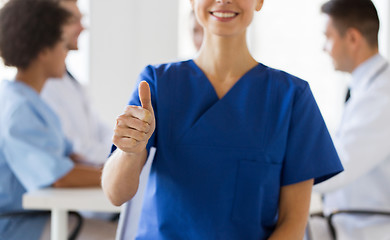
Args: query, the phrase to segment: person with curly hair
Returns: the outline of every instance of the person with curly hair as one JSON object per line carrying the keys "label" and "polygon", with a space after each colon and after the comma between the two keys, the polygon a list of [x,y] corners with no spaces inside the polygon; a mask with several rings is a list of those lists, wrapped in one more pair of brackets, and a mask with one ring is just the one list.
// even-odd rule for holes
{"label": "person with curly hair", "polygon": [[57,116],[39,95],[47,79],[55,77],[61,77],[65,71],[65,60],[68,50],[64,33],[69,24],[71,14],[54,1],[46,0],[9,0],[0,11],[0,53],[6,65],[16,67],[17,73],[13,81],[2,81],[0,87],[0,213],[0,239],[14,240],[27,239],[32,240],[45,239],[42,234],[45,226],[49,221],[49,213],[32,213],[22,209],[22,196],[25,192],[49,186],[64,187],[99,186],[100,181],[101,169],[75,163],[72,147],[63,133]]}

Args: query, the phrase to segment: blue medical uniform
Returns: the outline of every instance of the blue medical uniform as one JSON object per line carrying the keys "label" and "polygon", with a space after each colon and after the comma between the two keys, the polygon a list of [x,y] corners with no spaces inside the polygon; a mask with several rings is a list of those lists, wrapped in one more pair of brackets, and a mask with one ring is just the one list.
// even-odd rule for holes
{"label": "blue medical uniform", "polygon": [[[323,181],[342,171],[343,169],[324,122],[307,82],[281,71],[259,64],[249,71],[220,99],[206,76],[193,60],[146,67],[138,79],[146,80],[151,88],[152,100],[157,122],[156,130],[147,147],[155,146],[157,150],[151,171],[136,239],[192,239],[196,240],[219,239],[267,239],[275,228],[278,216],[278,206],[281,187],[314,178],[316,183]],[[136,90],[130,101],[129,105],[140,105],[138,93]]]}
{"label": "blue medical uniform", "polygon": [[[67,157],[71,152],[71,146],[62,133],[59,120],[49,107],[43,101],[35,90],[21,82],[3,80],[0,86],[0,197],[0,213],[23,211],[22,204],[22,195],[27,191],[49,186],[72,169],[75,164]],[[0,239],[15,240],[27,239],[31,240],[40,239],[45,223],[48,219],[48,215],[31,217],[20,216],[0,218]]]}

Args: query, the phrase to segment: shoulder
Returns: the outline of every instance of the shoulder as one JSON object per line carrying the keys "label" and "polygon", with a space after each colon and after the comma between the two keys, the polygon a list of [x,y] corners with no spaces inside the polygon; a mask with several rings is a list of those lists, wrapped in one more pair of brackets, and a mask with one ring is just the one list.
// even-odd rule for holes
{"label": "shoulder", "polygon": [[262,74],[267,81],[269,81],[269,84],[273,84],[273,90],[282,94],[286,94],[291,93],[295,95],[299,95],[306,91],[310,90],[308,82],[298,77],[281,70],[269,67],[260,63],[259,64],[259,74]]}
{"label": "shoulder", "polygon": [[19,112],[25,112],[28,107],[30,104],[27,98],[21,89],[17,88],[13,82],[4,82],[1,84],[0,93],[0,103],[2,115],[2,117],[12,115]]}
{"label": "shoulder", "polygon": [[63,105],[67,105],[83,100],[85,94],[82,85],[77,82],[76,81],[66,77],[62,78],[51,78],[46,81],[44,86],[40,94],[44,101],[46,101],[49,105],[53,106],[52,102]]}
{"label": "shoulder", "polygon": [[185,61],[172,62],[146,66],[141,74],[147,74],[152,76],[155,78],[162,78],[168,75],[175,73],[175,74],[193,70],[193,67],[191,66],[192,62],[192,60],[183,60]]}
{"label": "shoulder", "polygon": [[13,127],[11,126],[23,125],[25,124],[19,124],[27,121],[30,123],[33,122],[36,117],[34,117],[36,111],[34,111],[33,106],[28,100],[29,99],[24,98],[17,93],[8,93],[10,98],[5,100],[2,97],[0,105],[1,109],[0,111],[1,119],[1,128],[9,129]]}
{"label": "shoulder", "polygon": [[372,85],[377,87],[380,88],[384,88],[388,90],[390,87],[390,80],[389,82],[390,76],[390,63],[388,63],[384,58],[380,66],[383,68],[379,68],[378,73],[379,71],[379,73]]}
{"label": "shoulder", "polygon": [[49,78],[45,83],[43,88],[42,91],[53,90],[59,91],[61,89],[57,89],[60,88],[65,87],[68,83],[67,84],[68,79],[64,78]]}
{"label": "shoulder", "polygon": [[31,124],[34,122],[44,122],[50,109],[37,93],[32,90],[13,82],[9,82],[4,88],[4,84],[0,91],[0,111],[2,125],[9,123],[13,123],[17,124],[23,122]]}

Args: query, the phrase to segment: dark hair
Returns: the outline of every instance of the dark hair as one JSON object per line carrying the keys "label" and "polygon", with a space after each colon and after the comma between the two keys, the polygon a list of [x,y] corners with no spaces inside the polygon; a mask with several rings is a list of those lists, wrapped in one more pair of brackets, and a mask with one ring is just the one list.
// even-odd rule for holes
{"label": "dark hair", "polygon": [[375,6],[371,0],[331,0],[322,5],[321,12],[326,14],[330,16],[333,20],[336,28],[342,36],[344,35],[348,28],[354,28],[358,30],[366,39],[370,46],[374,47],[378,46],[379,18]]}
{"label": "dark hair", "polygon": [[27,68],[30,64],[38,55],[44,49],[52,47],[62,39],[62,28],[70,18],[71,14],[67,11],[59,6],[59,4],[51,0],[9,0],[0,11],[0,54],[4,60],[4,64],[8,66],[12,66],[23,69]]}

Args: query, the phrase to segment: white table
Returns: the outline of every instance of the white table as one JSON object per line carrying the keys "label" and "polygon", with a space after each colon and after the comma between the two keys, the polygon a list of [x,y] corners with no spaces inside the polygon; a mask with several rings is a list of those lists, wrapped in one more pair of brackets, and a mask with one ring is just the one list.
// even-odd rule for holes
{"label": "white table", "polygon": [[25,209],[36,210],[51,210],[51,240],[66,240],[68,236],[68,211],[78,211],[80,210],[85,211],[108,212],[120,212],[120,207],[113,206],[106,198],[101,188],[48,188],[26,193],[23,196],[23,206]]}

